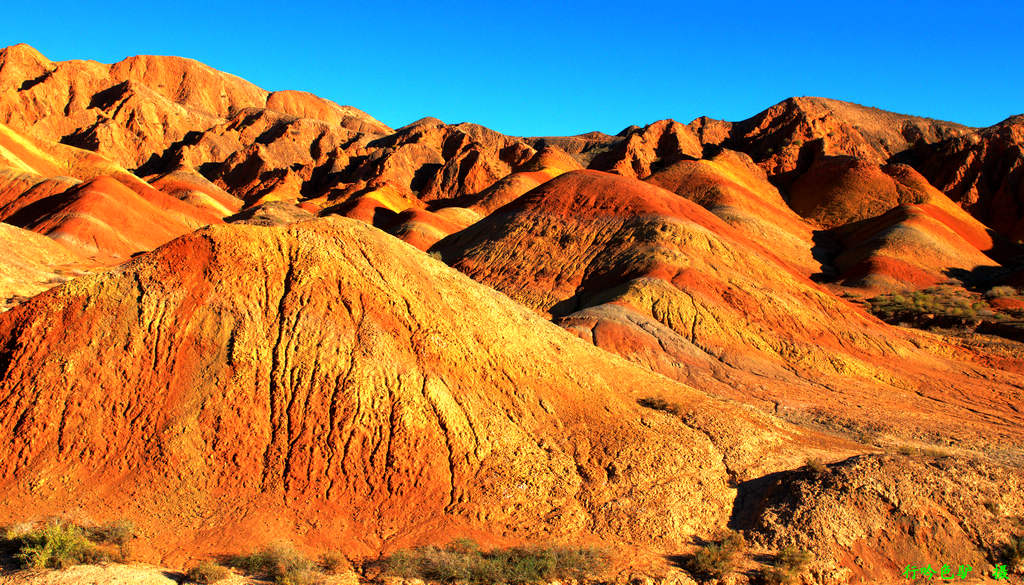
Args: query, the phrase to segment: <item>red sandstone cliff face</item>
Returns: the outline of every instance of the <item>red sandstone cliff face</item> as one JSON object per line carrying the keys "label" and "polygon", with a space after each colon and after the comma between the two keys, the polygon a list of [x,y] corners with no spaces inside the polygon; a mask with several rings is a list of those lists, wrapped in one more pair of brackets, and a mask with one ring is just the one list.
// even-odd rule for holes
{"label": "red sandstone cliff face", "polygon": [[913,159],[923,174],[933,185],[946,193],[984,223],[1015,241],[1024,239],[1024,161],[1024,117],[1014,116],[996,125],[965,136],[952,137],[940,143],[915,149]]}

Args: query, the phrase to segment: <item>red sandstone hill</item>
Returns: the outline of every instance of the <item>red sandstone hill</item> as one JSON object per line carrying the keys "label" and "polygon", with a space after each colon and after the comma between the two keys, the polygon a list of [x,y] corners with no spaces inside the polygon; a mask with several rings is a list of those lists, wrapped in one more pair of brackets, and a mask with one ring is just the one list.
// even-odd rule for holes
{"label": "red sandstone hill", "polygon": [[[92,517],[126,516],[140,523],[153,554],[168,562],[237,546],[239,534],[260,542],[287,537],[357,555],[467,533],[498,542],[565,538],[651,545],[669,550],[725,524],[734,492],[728,477],[752,477],[792,464],[804,434],[771,418],[715,399],[606,354],[389,236],[352,220],[324,219],[286,229],[240,226],[210,228],[179,239],[108,273],[80,278],[0,316],[0,432],[11,453],[0,462],[0,517],[86,512]],[[661,397],[693,412],[689,420],[650,414],[636,400]]]}
{"label": "red sandstone hill", "polygon": [[[961,416],[966,403],[1011,404],[1017,374],[998,374],[970,396],[961,394],[958,372],[970,355],[952,359],[921,350],[922,341],[882,324],[813,283],[773,253],[695,203],[644,182],[595,171],[575,171],[559,176],[432,248],[456,268],[541,313],[590,342],[664,374],[719,394],[788,412],[787,416],[846,420],[846,425],[868,427],[883,433],[934,432],[971,442],[993,431],[1019,443],[1019,429],[1001,422],[997,432],[987,417]],[[958,416],[962,426],[949,430],[943,416]],[[897,409],[879,421],[879,410]],[[953,407],[953,395],[967,401]]]}
{"label": "red sandstone hill", "polygon": [[813,255],[814,239],[812,226],[793,211],[776,188],[768,180],[765,172],[745,154],[723,150],[709,158],[700,160],[681,160],[651,175],[646,181],[698,203],[754,241],[769,244],[772,250],[787,263],[808,275],[819,272],[822,264]]}
{"label": "red sandstone hill", "polygon": [[[790,537],[814,549],[826,574],[849,574],[852,555],[871,554],[874,564],[856,569],[868,577],[882,576],[920,547],[915,533],[888,532],[893,540],[880,541],[858,528],[800,520],[783,537],[779,528],[789,508],[823,514],[836,488],[784,498],[756,487],[768,481],[806,484],[804,472],[791,472],[809,452],[850,453],[851,442],[797,429],[768,413],[719,399],[629,364],[545,322],[534,313],[374,229],[349,219],[323,219],[286,228],[220,225],[182,237],[109,273],[81,277],[0,316],[0,430],[12,453],[0,462],[0,517],[24,519],[26,515],[133,519],[143,532],[136,554],[174,565],[201,555],[289,537],[310,550],[339,549],[356,558],[412,544],[470,535],[492,544],[555,541],[592,542],[669,554],[731,522],[767,543]],[[915,497],[897,511],[878,506],[873,490],[862,505],[840,499],[844,518],[870,510],[872,520],[891,530],[907,515],[947,518],[966,508],[965,532],[935,539],[973,560],[992,542],[983,505],[950,500],[908,471],[917,463],[906,459],[888,463],[890,476],[856,468],[881,486],[893,484]],[[966,494],[989,493],[992,481],[1020,482],[1019,472],[989,463],[989,475],[959,486]],[[1000,496],[1009,511],[1021,506],[1020,497]]]}
{"label": "red sandstone hill", "polygon": [[6,218],[7,223],[38,232],[64,243],[70,248],[104,263],[125,260],[136,252],[149,250],[202,225],[219,221],[215,216],[203,216],[194,209],[159,191],[151,189],[146,198],[111,177],[100,177],[59,193],[34,201]]}

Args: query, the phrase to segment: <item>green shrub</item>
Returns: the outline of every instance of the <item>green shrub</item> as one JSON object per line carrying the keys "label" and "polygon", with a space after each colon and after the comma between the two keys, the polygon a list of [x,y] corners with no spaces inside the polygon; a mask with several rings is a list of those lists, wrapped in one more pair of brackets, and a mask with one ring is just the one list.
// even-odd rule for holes
{"label": "green shrub", "polygon": [[230,571],[225,567],[208,560],[203,560],[198,565],[186,571],[186,577],[187,581],[203,585],[210,585],[226,578],[230,575]]}
{"label": "green shrub", "polygon": [[718,541],[707,545],[693,556],[690,567],[692,572],[701,577],[712,579],[720,579],[733,571],[738,553],[742,551],[745,545],[743,538],[739,533],[732,532]]}
{"label": "green shrub", "polygon": [[14,539],[15,551],[15,558],[23,567],[40,569],[45,568],[64,568],[72,565],[96,563],[107,560],[107,556],[87,538],[84,531],[76,525],[55,519],[41,527],[24,533]]}
{"label": "green shrub", "polygon": [[607,556],[599,550],[558,547],[544,548],[517,547],[483,552],[474,541],[466,539],[460,539],[443,548],[428,546],[407,550],[396,551],[385,560],[384,567],[388,574],[405,578],[416,578],[444,583],[461,582],[482,584],[501,583],[516,585],[544,583],[556,580],[574,579],[581,580],[591,577],[607,568]]}
{"label": "green shrub", "polygon": [[312,572],[313,564],[303,556],[289,543],[276,543],[267,546],[249,555],[235,558],[230,564],[249,574],[268,579],[279,585],[305,585],[312,582]]}

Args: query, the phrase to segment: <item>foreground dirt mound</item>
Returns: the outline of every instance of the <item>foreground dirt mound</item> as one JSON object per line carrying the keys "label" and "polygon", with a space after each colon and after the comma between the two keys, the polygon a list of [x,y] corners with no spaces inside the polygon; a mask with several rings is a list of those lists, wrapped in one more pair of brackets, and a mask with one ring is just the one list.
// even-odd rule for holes
{"label": "foreground dirt mound", "polygon": [[[514,303],[375,229],[340,217],[299,224],[286,229],[236,225],[208,228],[182,238],[106,274],[82,277],[0,316],[0,437],[11,450],[0,463],[0,522],[58,513],[95,519],[126,516],[143,528],[143,537],[165,561],[253,546],[256,542],[284,538],[360,554],[468,533],[499,542],[541,538],[584,540],[595,538],[673,546],[725,523],[733,494],[729,476],[749,477],[794,464],[793,436],[770,418],[708,397],[593,348]],[[688,422],[638,405],[638,399],[667,399],[688,415]]]}
{"label": "foreground dirt mound", "polygon": [[817,471],[807,469],[763,478],[740,487],[740,495],[732,526],[746,530],[759,543],[773,548],[794,545],[813,551],[817,559],[811,569],[818,583],[846,583],[851,582],[896,583],[908,581],[900,572],[908,565],[918,566],[971,565],[971,579],[989,575],[992,565],[1000,559],[1000,551],[1024,516],[1024,476],[1019,467],[1005,467],[984,461],[932,455],[859,456]]}

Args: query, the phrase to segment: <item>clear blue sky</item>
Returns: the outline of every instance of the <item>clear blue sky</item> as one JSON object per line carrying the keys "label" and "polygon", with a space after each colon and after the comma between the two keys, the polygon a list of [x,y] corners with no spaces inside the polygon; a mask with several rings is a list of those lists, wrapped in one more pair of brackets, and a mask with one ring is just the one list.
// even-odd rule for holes
{"label": "clear blue sky", "polygon": [[267,89],[301,89],[360,108],[395,128],[428,115],[450,122],[471,121],[516,135],[576,134],[594,129],[614,133],[626,126],[670,117],[686,122],[700,115],[738,121],[792,95],[818,95],[974,125],[988,125],[1024,111],[1024,4],[1023,0],[751,2],[582,2],[505,0],[500,2],[311,1],[147,2],[5,1],[0,26],[0,45],[28,42],[54,60],[81,58],[112,62],[134,54],[185,55],[243,77]]}

